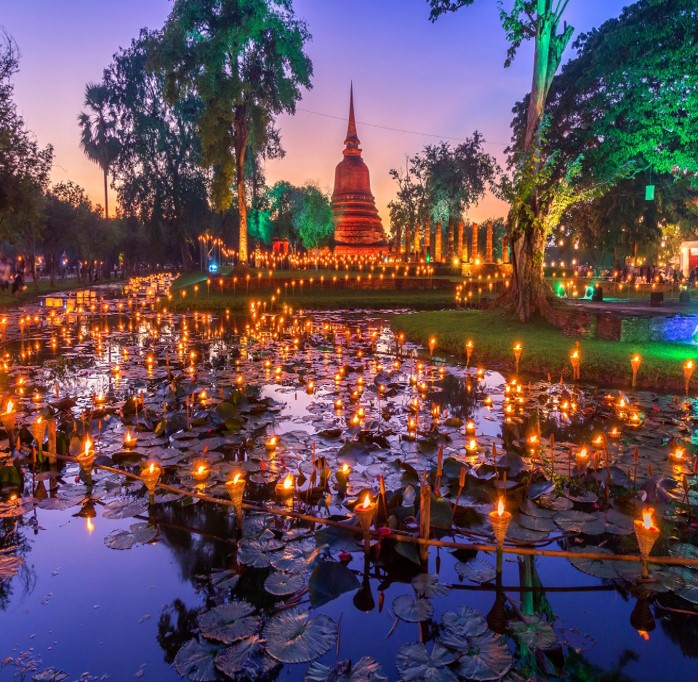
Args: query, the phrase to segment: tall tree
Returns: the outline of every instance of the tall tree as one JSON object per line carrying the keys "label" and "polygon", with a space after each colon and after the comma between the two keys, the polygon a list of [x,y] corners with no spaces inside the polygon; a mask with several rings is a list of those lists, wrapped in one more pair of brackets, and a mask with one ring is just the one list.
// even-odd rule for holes
{"label": "tall tree", "polygon": [[[523,144],[518,153],[509,222],[513,271],[511,284],[503,300],[504,305],[522,320],[547,311],[549,290],[543,277],[543,260],[547,230],[550,224],[551,214],[556,212],[556,194],[549,192],[541,193],[539,183],[541,160],[539,150],[542,124],[548,94],[554,77],[560,65],[562,55],[572,36],[574,30],[561,21],[570,0],[514,0],[508,12],[500,2],[500,16],[509,44],[505,67],[510,65],[524,40],[534,39],[534,59],[532,85],[527,113]],[[430,17],[433,22],[441,15],[473,4],[474,0],[428,0],[431,10]]]}
{"label": "tall tree", "polygon": [[163,98],[164,78],[163,73],[148,71],[147,64],[152,48],[159,36],[144,29],[130,47],[120,50],[104,73],[102,85],[106,90],[109,103],[116,122],[112,132],[118,142],[118,152],[111,164],[112,173],[117,182],[117,194],[124,216],[137,218],[145,228],[151,244],[151,252],[166,260],[180,260],[186,269],[191,266],[197,237],[208,225],[211,217],[207,199],[207,174],[201,166],[201,150],[196,129],[196,120],[201,111],[201,104],[196,94],[187,95],[170,104]]}
{"label": "tall tree", "polygon": [[216,211],[226,211],[233,201],[232,185],[236,184],[239,219],[239,253],[241,261],[247,262],[247,208],[245,178],[245,161],[250,139],[263,148],[270,121],[281,112],[295,113],[295,103],[300,99],[302,86],[309,89],[313,66],[303,50],[309,36],[305,23],[295,18],[291,0],[176,0],[165,26],[152,66],[165,72],[166,79],[165,95],[172,102],[195,92],[204,105],[197,119],[197,127],[202,149],[202,162],[213,174],[211,195]]}
{"label": "tall tree", "polygon": [[299,236],[304,247],[309,250],[315,250],[320,246],[326,243],[333,236],[335,225],[330,198],[316,186],[312,184],[306,184],[301,190],[295,209],[292,221],[295,230]]}
{"label": "tall tree", "polygon": [[[577,56],[566,64],[551,85],[546,114],[546,130],[539,148],[553,179],[561,177],[569,167],[578,166],[579,174],[572,180],[576,195],[591,190],[591,200],[574,205],[563,213],[561,223],[596,247],[617,247],[632,254],[636,245],[659,240],[661,223],[683,224],[694,220],[696,192],[698,188],[698,159],[694,152],[698,139],[698,32],[698,7],[693,0],[640,0],[590,33],[581,35],[575,45]],[[514,148],[522,146],[529,103],[525,99],[515,107]],[[645,197],[645,186],[656,185],[655,199],[648,202]]]}
{"label": "tall tree", "polygon": [[108,176],[111,165],[118,153],[118,141],[114,134],[116,122],[110,107],[109,92],[103,84],[88,83],[85,88],[84,104],[86,111],[81,112],[78,117],[78,122],[80,129],[80,146],[87,158],[99,165],[103,173],[104,182],[105,218],[109,219],[108,202]]}

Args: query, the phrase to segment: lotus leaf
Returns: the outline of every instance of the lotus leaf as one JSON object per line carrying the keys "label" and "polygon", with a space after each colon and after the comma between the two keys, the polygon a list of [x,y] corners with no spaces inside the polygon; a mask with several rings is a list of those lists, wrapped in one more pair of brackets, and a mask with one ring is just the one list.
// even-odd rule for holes
{"label": "lotus leaf", "polygon": [[197,621],[201,634],[207,638],[216,640],[226,644],[231,644],[238,640],[248,638],[258,631],[260,624],[259,617],[250,615],[256,609],[246,601],[234,601],[216,607],[199,615]]}
{"label": "lotus leaf", "polygon": [[310,612],[300,607],[295,607],[281,612],[273,617],[266,625],[263,634],[267,647],[267,652],[275,659],[283,663],[299,663],[310,662],[328,651],[336,639],[337,627],[334,621],[328,616],[321,614],[311,618]]}

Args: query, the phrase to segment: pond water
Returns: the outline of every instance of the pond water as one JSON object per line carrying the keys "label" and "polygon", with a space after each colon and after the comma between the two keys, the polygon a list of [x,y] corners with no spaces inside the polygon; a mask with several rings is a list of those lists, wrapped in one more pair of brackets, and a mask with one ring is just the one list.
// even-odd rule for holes
{"label": "pond water", "polygon": [[[80,315],[29,308],[10,312],[3,327],[2,411],[17,411],[12,438],[0,429],[0,680],[251,679],[317,680],[594,679],[655,680],[667,673],[690,680],[696,675],[698,566],[650,564],[650,581],[642,580],[640,563],[505,553],[498,574],[496,552],[468,550],[468,545],[494,543],[488,516],[500,496],[511,513],[506,549],[637,555],[633,522],[649,504],[660,531],[653,554],[695,560],[696,484],[692,463],[696,414],[694,400],[509,378],[462,364],[407,343],[398,346],[386,314],[362,311],[302,312],[280,309],[247,317],[168,314],[146,297],[144,282]],[[419,533],[420,480],[425,474],[435,493],[431,503],[431,537],[459,546],[431,547],[425,561],[409,540]],[[373,536],[366,556],[352,509],[368,493],[377,510],[373,525],[391,530]],[[31,434],[39,417],[56,420],[58,461],[50,463],[47,434],[39,452]],[[225,484],[238,472],[244,477],[247,503],[240,530]],[[151,505],[143,483],[118,471],[138,476],[152,461],[162,468],[161,483]],[[70,456],[83,452],[89,434],[97,465],[89,477]],[[279,499],[275,488],[292,473],[293,496]],[[137,443],[124,447],[127,432]]]}

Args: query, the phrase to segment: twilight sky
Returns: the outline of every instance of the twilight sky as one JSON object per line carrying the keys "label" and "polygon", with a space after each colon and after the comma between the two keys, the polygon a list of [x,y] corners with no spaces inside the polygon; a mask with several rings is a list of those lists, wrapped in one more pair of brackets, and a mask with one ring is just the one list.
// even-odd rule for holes
{"label": "twilight sky", "polygon": [[[503,148],[508,144],[512,105],[531,87],[532,46],[524,46],[511,69],[502,68],[507,49],[494,0],[483,0],[430,24],[426,0],[295,0],[296,14],[307,22],[313,38],[307,49],[314,65],[313,89],[305,93],[295,116],[279,119],[286,157],[267,165],[268,182],[285,179],[300,185],[310,179],[331,192],[335,166],[341,159],[348,109],[349,82],[353,79],[358,132],[384,226],[388,226],[387,204],[394,195],[394,184],[387,172],[426,145],[450,138],[453,144],[478,129],[487,141],[486,149],[503,161]],[[104,203],[100,170],[80,152],[77,118],[82,106],[85,82],[100,80],[102,71],[120,46],[127,46],[141,27],[161,28],[169,10],[171,0],[0,0],[0,24],[16,39],[22,55],[15,96],[20,110],[41,144],[52,143],[55,148],[54,182],[71,179],[85,187],[94,202]],[[566,17],[579,34],[618,14],[629,0],[571,0]],[[490,195],[470,211],[470,218],[477,221],[507,213],[505,205]]]}

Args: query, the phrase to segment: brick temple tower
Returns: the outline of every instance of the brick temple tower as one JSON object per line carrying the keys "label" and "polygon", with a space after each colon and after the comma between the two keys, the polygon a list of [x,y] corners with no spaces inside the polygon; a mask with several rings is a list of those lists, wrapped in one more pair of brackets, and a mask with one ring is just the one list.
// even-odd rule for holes
{"label": "brick temple tower", "polygon": [[386,238],[370,187],[369,171],[361,156],[360,142],[357,134],[354,114],[353,85],[350,89],[350,100],[349,119],[343,159],[336,167],[334,189],[332,197],[332,208],[335,220],[335,254],[340,255],[376,255],[380,252],[387,252],[388,246]]}

